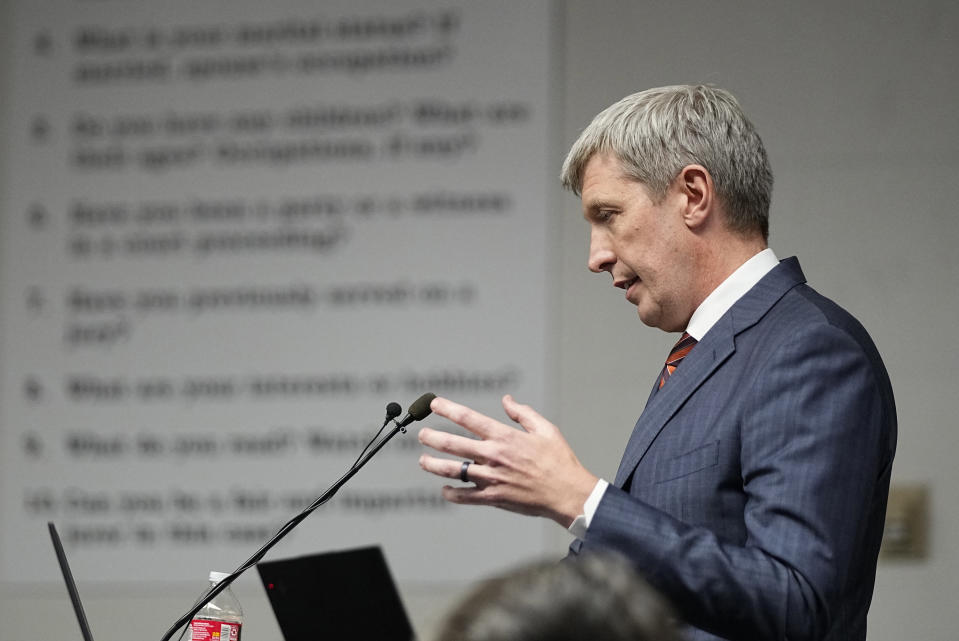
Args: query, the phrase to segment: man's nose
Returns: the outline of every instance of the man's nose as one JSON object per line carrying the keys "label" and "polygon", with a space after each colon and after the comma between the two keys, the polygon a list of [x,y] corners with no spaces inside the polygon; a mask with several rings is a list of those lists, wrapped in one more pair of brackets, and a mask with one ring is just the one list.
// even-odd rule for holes
{"label": "man's nose", "polygon": [[596,230],[592,230],[590,236],[589,254],[587,263],[589,270],[595,273],[600,273],[604,271],[611,271],[616,259],[615,253],[612,250],[603,233]]}

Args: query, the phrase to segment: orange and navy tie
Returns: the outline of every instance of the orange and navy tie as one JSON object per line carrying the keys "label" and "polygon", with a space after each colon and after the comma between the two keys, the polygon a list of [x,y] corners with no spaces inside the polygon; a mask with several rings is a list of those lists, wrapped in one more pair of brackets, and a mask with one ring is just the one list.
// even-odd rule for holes
{"label": "orange and navy tie", "polygon": [[688,354],[696,344],[697,340],[685,332],[684,332],[679,340],[672,349],[667,359],[659,380],[659,388],[661,389],[681,362]]}

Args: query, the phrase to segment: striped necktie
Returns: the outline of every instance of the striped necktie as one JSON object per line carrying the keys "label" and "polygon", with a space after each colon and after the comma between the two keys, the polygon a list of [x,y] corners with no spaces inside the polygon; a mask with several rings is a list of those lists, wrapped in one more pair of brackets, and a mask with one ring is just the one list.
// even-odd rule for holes
{"label": "striped necktie", "polygon": [[679,340],[672,349],[666,361],[659,380],[659,388],[661,389],[681,362],[688,354],[696,344],[697,340],[685,332],[684,332]]}

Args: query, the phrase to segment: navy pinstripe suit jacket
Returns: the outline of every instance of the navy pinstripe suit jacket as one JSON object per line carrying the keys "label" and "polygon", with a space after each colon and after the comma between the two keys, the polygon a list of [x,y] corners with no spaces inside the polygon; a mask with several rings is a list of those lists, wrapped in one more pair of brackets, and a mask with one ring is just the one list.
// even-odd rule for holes
{"label": "navy pinstripe suit jacket", "polygon": [[595,549],[612,549],[626,555],[646,578],[676,605],[689,627],[689,639],[854,641],[865,639],[866,615],[872,594],[896,439],[895,407],[889,379],[876,348],[860,324],[845,311],[807,286],[797,259],[791,257],[772,270],[709,330],[660,391],[655,388],[629,439],[615,482],[607,489],[584,539],[571,544],[572,555]]}

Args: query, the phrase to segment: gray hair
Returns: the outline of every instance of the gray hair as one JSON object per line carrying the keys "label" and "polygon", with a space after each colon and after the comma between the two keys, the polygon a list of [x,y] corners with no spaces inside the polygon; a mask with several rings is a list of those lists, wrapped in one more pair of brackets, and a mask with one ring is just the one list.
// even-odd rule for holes
{"label": "gray hair", "polygon": [[561,563],[541,562],[522,567],[505,575],[485,581],[464,597],[447,618],[436,641],[638,641],[680,641],[678,624],[663,598],[635,573],[625,558],[592,554],[568,559]]}
{"label": "gray hair", "polygon": [[773,183],[773,176],[763,143],[734,96],[726,90],[708,86],[679,85],[651,89],[627,96],[598,114],[573,145],[563,165],[561,179],[564,186],[580,196],[585,168],[593,154],[610,153],[619,160],[625,175],[644,184],[654,202],[661,203],[673,181],[685,166],[695,164],[705,167],[712,177],[730,229],[747,234],[759,231],[765,240],[768,236],[768,214]]}

